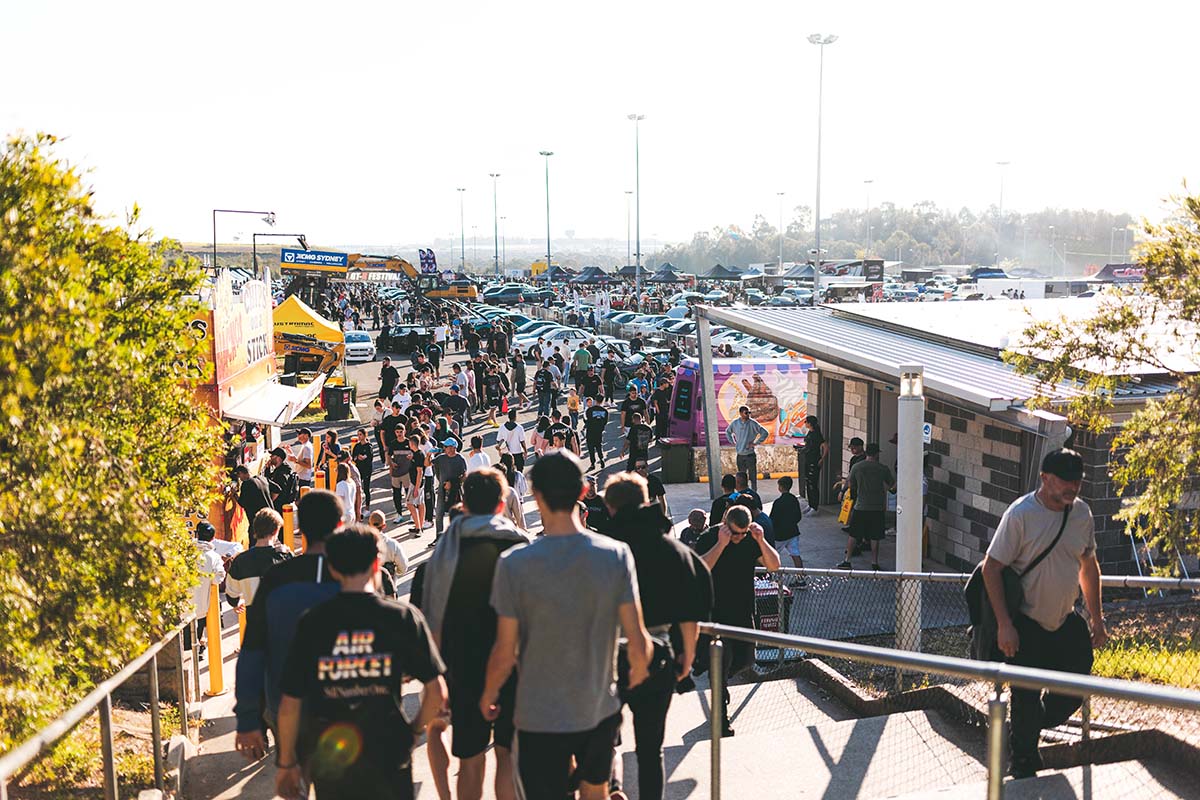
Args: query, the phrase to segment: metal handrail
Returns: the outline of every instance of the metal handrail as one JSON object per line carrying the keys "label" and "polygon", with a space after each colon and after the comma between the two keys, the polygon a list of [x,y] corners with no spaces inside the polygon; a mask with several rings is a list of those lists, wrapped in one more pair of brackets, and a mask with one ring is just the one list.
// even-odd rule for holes
{"label": "metal handrail", "polygon": [[1200,712],[1200,691],[1018,666],[995,662],[987,662],[808,637],[774,633],[709,623],[699,623],[700,632],[710,636],[792,648],[818,654],[883,665],[911,671],[918,671],[995,684],[1007,684],[1029,689],[1046,689],[1078,697],[1101,696],[1158,706],[1183,709]]}
{"label": "metal handrail", "polygon": [[781,652],[788,647],[813,653],[892,667],[990,683],[995,693],[988,703],[987,753],[987,796],[989,800],[1000,800],[1003,795],[1004,730],[1008,707],[1001,694],[1004,685],[1036,690],[1048,689],[1054,692],[1083,698],[1083,723],[1085,739],[1088,731],[1088,703],[1093,695],[1161,707],[1200,712],[1200,691],[1182,689],[990,662],[986,662],[807,637],[773,633],[704,622],[699,624],[699,631],[711,637],[709,670],[712,699],[710,703],[710,799],[721,799],[721,750],[722,722],[717,697],[724,684],[723,639],[777,646]]}
{"label": "metal handrail", "polygon": [[[0,800],[7,797],[7,785],[10,779],[31,764],[76,727],[92,712],[100,710],[102,727],[111,727],[111,695],[148,664],[151,664],[151,708],[153,729],[158,730],[158,704],[157,655],[170,642],[179,640],[179,680],[181,715],[181,727],[185,732],[187,727],[186,701],[182,696],[184,667],[180,635],[196,621],[193,613],[117,673],[99,684],[80,701],[21,744],[0,758]],[[156,781],[162,789],[160,744],[154,742]],[[107,762],[105,768],[106,795],[112,766]],[[105,746],[105,761],[111,762],[112,756],[110,743]],[[193,652],[196,643],[193,635]]]}
{"label": "metal handrail", "polygon": [[[971,576],[967,573],[931,572],[913,572],[869,570],[781,567],[773,572],[759,566],[756,571],[760,575],[779,574],[789,574],[822,577],[851,577],[857,579],[892,580],[911,580],[940,583],[966,583]],[[1162,590],[1200,591],[1200,578],[1177,578],[1101,575],[1101,588],[1138,588]]]}

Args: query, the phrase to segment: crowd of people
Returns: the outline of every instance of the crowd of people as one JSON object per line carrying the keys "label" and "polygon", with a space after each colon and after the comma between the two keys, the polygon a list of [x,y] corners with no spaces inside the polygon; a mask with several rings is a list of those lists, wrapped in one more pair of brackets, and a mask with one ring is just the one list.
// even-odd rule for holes
{"label": "crowd of people", "polygon": [[[207,567],[225,577],[227,601],[246,609],[246,631],[237,666],[237,748],[251,759],[263,758],[274,739],[279,795],[306,798],[310,782],[320,797],[413,797],[411,751],[423,733],[437,797],[482,798],[487,751],[492,750],[497,798],[624,798],[618,747],[624,711],[632,717],[639,797],[663,798],[665,723],[674,694],[690,691],[705,665],[698,622],[754,627],[756,568],[802,567],[801,519],[821,512],[819,477],[830,448],[815,417],[807,418],[800,484],[783,475],[769,504],[760,496],[755,450],[767,434],[744,407],[725,431],[738,456],[710,509],[693,509],[676,536],[662,479],[650,472],[651,450],[664,433],[675,371],[649,358],[632,376],[620,376],[613,352],[594,339],[565,354],[543,342],[519,352],[504,325],[483,334],[451,317],[434,315],[429,343],[409,350],[407,374],[386,357],[370,422],[344,443],[336,431],[298,430],[295,443],[272,449],[263,475],[237,469],[236,499],[251,521],[252,548],[229,559],[214,552],[210,530],[197,531]],[[866,548],[876,569],[894,472],[879,461],[879,445],[851,439],[850,469],[829,500],[851,498],[844,568]],[[1050,652],[1058,641],[1041,622],[1060,611],[1054,592],[1033,612],[998,615],[998,649],[1004,657],[1086,671],[1073,638],[1073,660]],[[371,478],[386,469],[396,524],[407,521],[410,537],[434,528],[430,557],[414,571],[399,542],[384,533],[392,516],[371,505]],[[1014,701],[1014,757],[1035,770],[1037,718],[1033,693]],[[995,564],[1025,563],[1045,536],[1024,540],[1007,518],[988,558]],[[303,553],[291,553],[279,543],[282,507],[295,502]],[[753,645],[726,641],[723,653],[727,677],[753,665]],[[1074,545],[1060,557],[1088,562],[1087,518],[1080,511]],[[617,421],[624,470],[598,479],[615,449],[604,435]],[[407,680],[422,683],[420,711],[410,720],[400,708]],[[726,687],[718,711],[724,736],[734,736]],[[1077,481],[1073,462],[1049,467],[1063,482]],[[328,491],[311,490],[321,469],[332,476]],[[1067,490],[1055,483],[1058,508],[1071,509]],[[527,430],[517,413],[537,408],[536,422]],[[1046,716],[1074,709],[1046,701]],[[537,506],[537,522],[526,520],[526,498]],[[444,370],[448,351],[467,355]],[[793,590],[808,586],[799,574],[788,579]],[[481,434],[491,429],[496,436],[490,449]]]}

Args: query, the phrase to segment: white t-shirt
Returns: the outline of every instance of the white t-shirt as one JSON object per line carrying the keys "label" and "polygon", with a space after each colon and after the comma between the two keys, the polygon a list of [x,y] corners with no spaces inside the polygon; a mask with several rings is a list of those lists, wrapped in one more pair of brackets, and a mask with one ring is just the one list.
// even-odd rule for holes
{"label": "white t-shirt", "polygon": [[524,428],[521,424],[517,423],[513,429],[509,431],[507,421],[501,424],[497,432],[497,444],[502,443],[508,452],[516,455],[520,455],[524,454],[526,447],[526,440]]}
{"label": "white t-shirt", "polygon": [[[314,462],[314,451],[312,442],[310,441],[299,446],[295,453],[297,464],[301,461],[308,461],[311,466]],[[302,481],[312,481],[314,476],[314,470],[312,466],[306,469],[298,465],[296,471],[298,479]]]}
{"label": "white t-shirt", "polygon": [[[1021,578],[1024,596],[1021,612],[1049,631],[1057,630],[1066,621],[1080,593],[1078,576],[1082,560],[1094,556],[1096,547],[1094,522],[1091,510],[1085,502],[1076,498],[1061,538],[1055,546],[1033,571]],[[1021,497],[1006,510],[988,548],[987,556],[1021,573],[1053,541],[1062,522],[1063,512],[1049,510],[1038,500],[1035,492]]]}
{"label": "white t-shirt", "polygon": [[341,498],[344,506],[343,522],[348,524],[356,521],[355,516],[355,504],[357,492],[356,486],[349,480],[344,480],[337,483],[335,490],[336,495]]}
{"label": "white t-shirt", "polygon": [[461,395],[469,392],[470,388],[470,384],[469,371],[463,370],[458,373],[454,378],[454,383],[459,386]]}
{"label": "white t-shirt", "polygon": [[491,461],[487,453],[481,450],[480,452],[468,454],[466,460],[468,472],[479,469],[487,468],[491,466]]}
{"label": "white t-shirt", "polygon": [[434,340],[438,343],[445,343],[447,336],[447,327],[443,325],[439,325],[434,328]]}
{"label": "white t-shirt", "polygon": [[410,393],[406,390],[403,392],[397,393],[393,398],[393,402],[399,403],[401,413],[404,413],[411,404],[412,400]]}

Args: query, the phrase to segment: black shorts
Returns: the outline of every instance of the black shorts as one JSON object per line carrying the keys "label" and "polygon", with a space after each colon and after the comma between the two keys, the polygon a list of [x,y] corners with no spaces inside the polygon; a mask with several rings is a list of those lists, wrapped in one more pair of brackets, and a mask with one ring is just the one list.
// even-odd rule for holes
{"label": "black shorts", "polygon": [[503,405],[504,397],[489,397],[488,400],[490,406],[498,410],[502,409]]}
{"label": "black shorts", "polygon": [[400,768],[388,769],[373,769],[365,767],[361,769],[348,771],[345,775],[335,779],[317,779],[313,782],[318,800],[353,800],[366,797],[383,800],[414,800],[415,795],[414,790],[411,765]]}
{"label": "black shorts", "polygon": [[851,535],[857,538],[872,541],[877,541],[884,539],[885,523],[885,511],[861,511],[855,508],[852,512],[849,526]]}
{"label": "black shorts", "polygon": [[[621,714],[617,713],[603,720],[592,730],[569,733],[544,733],[521,731],[517,732],[515,749],[517,780],[521,783],[518,795],[526,800],[560,800],[571,795],[571,785],[580,781],[595,785],[606,784],[610,779],[615,748],[621,725]],[[572,776],[571,767],[572,755],[576,762],[576,768]]]}
{"label": "black shorts", "polygon": [[516,681],[514,675],[501,690],[498,702],[500,712],[496,721],[487,721],[480,712],[478,705],[481,690],[451,688],[451,728],[452,738],[451,753],[455,758],[466,759],[484,753],[493,738],[496,746],[511,750],[515,730],[513,722]]}

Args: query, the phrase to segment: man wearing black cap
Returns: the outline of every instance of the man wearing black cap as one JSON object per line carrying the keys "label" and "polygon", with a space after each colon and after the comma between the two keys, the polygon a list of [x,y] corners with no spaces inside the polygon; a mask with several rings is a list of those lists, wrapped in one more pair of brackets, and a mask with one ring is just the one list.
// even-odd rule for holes
{"label": "man wearing black cap", "polygon": [[273,498],[273,506],[276,511],[281,511],[285,505],[295,503],[298,498],[299,483],[296,474],[287,463],[287,452],[281,447],[276,447],[270,451],[266,476],[269,481],[279,487],[279,492]]}
{"label": "man wearing black cap", "polygon": [[431,546],[436,543],[442,532],[444,515],[453,506],[461,501],[461,482],[467,471],[467,462],[458,451],[459,443],[454,439],[448,437],[440,442],[445,451],[433,459],[433,468],[437,483],[437,496],[435,514],[435,539]]}
{"label": "man wearing black cap", "polygon": [[[1009,664],[1087,674],[1092,670],[1093,648],[1103,647],[1108,637],[1104,624],[1093,516],[1089,506],[1078,497],[1083,474],[1083,458],[1073,450],[1063,449],[1049,453],[1042,462],[1040,488],[1014,501],[1003,515],[983,561],[983,579],[997,622],[997,647]],[[1014,778],[1030,777],[1043,767],[1038,747],[1040,730],[1062,724],[1082,705],[1079,698],[1013,687],[1010,738],[1011,759],[1010,770]],[[1008,566],[1019,576],[1023,597],[1015,610],[1006,595],[1003,571]],[[1092,626],[1073,610],[1081,589]]]}
{"label": "man wearing black cap", "polygon": [[270,482],[268,478],[262,475],[252,476],[247,466],[240,465],[234,469],[234,475],[238,482],[237,503],[243,510],[248,521],[253,520],[258,511],[264,508],[272,508],[272,497],[277,496],[282,488]]}

